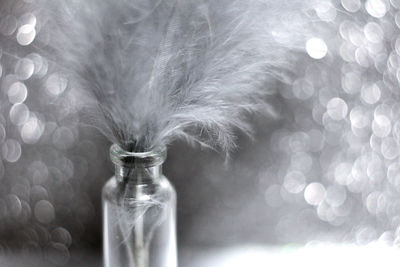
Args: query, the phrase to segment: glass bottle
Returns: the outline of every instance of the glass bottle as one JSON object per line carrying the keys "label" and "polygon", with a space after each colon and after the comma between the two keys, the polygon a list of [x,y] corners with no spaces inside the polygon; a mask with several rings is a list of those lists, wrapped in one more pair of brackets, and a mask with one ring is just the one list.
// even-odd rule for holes
{"label": "glass bottle", "polygon": [[162,164],[166,158],[166,147],[159,148],[149,152],[137,153],[124,151],[120,146],[113,144],[110,149],[111,160],[115,165],[115,175],[104,185],[102,194],[103,214],[103,254],[105,267],[177,267],[176,236],[176,194],[172,185],[162,173]]}

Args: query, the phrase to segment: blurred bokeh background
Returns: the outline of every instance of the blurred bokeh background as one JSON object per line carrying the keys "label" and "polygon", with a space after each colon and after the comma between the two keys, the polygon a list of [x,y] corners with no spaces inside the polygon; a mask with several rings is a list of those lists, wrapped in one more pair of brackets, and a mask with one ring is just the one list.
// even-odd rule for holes
{"label": "blurred bokeh background", "polygon": [[[400,263],[393,253],[400,244],[400,6],[400,0],[319,0],[308,12],[299,14],[298,21],[309,21],[315,29],[315,35],[304,44],[305,53],[293,53],[293,60],[296,64],[291,80],[269,88],[270,118],[252,117],[256,132],[254,140],[239,135],[237,149],[227,164],[223,155],[177,142],[170,146],[164,171],[176,187],[178,194],[178,229],[181,267],[220,266],[233,267],[246,265],[255,266],[258,261],[273,262],[275,266],[307,266],[315,266],[310,261],[326,263],[336,252],[344,258],[342,266],[374,266],[389,259],[385,266]],[[42,28],[46,23],[34,7],[35,0],[1,1],[0,24],[0,256],[0,266],[101,266],[101,217],[100,190],[113,171],[108,156],[109,143],[98,131],[83,124],[74,107],[74,91],[68,80],[55,70],[43,53],[50,38]],[[372,252],[381,260],[361,261]],[[291,255],[295,262],[284,261],[276,255]],[[352,262],[347,251],[360,260]]]}

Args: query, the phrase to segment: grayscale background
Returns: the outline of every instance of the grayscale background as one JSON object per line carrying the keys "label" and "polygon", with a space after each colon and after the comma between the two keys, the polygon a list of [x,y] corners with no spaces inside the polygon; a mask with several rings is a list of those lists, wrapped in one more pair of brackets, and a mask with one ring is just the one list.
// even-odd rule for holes
{"label": "grayscale background", "polygon": [[[268,88],[271,117],[252,117],[256,132],[254,140],[238,134],[238,147],[227,163],[222,154],[177,142],[168,147],[168,158],[164,165],[164,173],[175,185],[178,195],[178,228],[180,267],[211,267],[210,263],[198,263],[217,251],[232,247],[259,246],[271,249],[310,246],[321,243],[356,245],[360,246],[378,242],[390,247],[400,246],[400,89],[400,0],[327,0],[317,1],[308,18],[323,35],[317,34],[305,43],[306,53],[294,56],[298,68],[289,84],[276,83],[275,88]],[[12,8],[7,9],[7,16],[0,19],[0,266],[101,266],[101,188],[113,171],[108,155],[109,144],[96,129],[81,125],[79,116],[74,112],[73,104],[62,98],[70,93],[68,80],[60,76],[40,52],[51,37],[40,31],[42,21],[31,8],[33,0],[15,0]],[[2,51],[1,45],[14,43],[12,53]]]}

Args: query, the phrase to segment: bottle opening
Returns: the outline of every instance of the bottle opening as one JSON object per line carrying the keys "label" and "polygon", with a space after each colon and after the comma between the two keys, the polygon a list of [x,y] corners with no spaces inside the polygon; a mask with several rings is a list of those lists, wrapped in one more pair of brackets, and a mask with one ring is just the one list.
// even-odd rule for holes
{"label": "bottle opening", "polygon": [[110,149],[110,153],[111,161],[118,166],[130,168],[137,167],[144,167],[146,168],[160,165],[164,162],[167,156],[167,150],[165,146],[155,148],[154,150],[146,152],[130,152],[123,149],[117,144],[113,144]]}

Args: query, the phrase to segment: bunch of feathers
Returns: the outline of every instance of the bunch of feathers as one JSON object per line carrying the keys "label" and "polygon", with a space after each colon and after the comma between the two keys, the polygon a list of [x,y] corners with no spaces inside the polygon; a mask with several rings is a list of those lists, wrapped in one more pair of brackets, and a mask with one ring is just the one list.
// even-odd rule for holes
{"label": "bunch of feathers", "polygon": [[285,80],[293,67],[292,55],[303,49],[305,36],[305,26],[298,16],[308,10],[303,1],[295,0],[112,0],[40,0],[37,4],[46,18],[45,29],[51,37],[49,44],[45,49],[48,57],[68,79],[72,87],[78,88],[85,97],[82,107],[90,119],[90,123],[100,129],[112,142],[117,143],[126,150],[135,152],[148,151],[160,145],[167,145],[178,137],[227,152],[235,148],[235,131],[239,130],[251,135],[252,129],[246,118],[253,113],[264,113],[269,110],[266,99],[269,89],[277,80]]}

